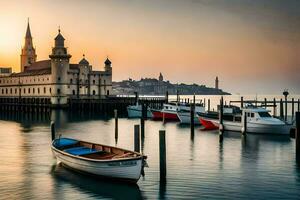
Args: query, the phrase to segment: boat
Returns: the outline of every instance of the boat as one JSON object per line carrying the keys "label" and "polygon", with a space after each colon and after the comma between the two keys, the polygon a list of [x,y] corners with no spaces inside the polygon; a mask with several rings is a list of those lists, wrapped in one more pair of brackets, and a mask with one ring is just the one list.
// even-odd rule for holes
{"label": "boat", "polygon": [[146,158],[147,157],[137,152],[132,151],[110,146],[88,142],[78,140],[69,138],[59,138],[53,140],[52,145],[52,151],[58,162],[62,163],[65,166],[74,170],[98,176],[108,178],[131,182],[132,183],[136,183],[139,179],[142,173]]}
{"label": "boat", "polygon": [[[177,112],[177,115],[179,119],[181,124],[190,124],[191,120],[190,108],[191,108],[189,104],[184,106],[179,106],[179,108]],[[198,120],[199,116],[199,114],[204,113],[205,113],[205,106],[204,108],[203,104],[197,104],[195,105],[194,120],[194,124],[199,125],[200,125],[200,121]]]}
{"label": "boat", "polygon": [[162,120],[162,119],[175,121],[179,121],[179,119],[177,115],[178,105],[178,103],[176,102],[171,102],[167,104],[163,104],[163,109],[159,110],[155,109],[152,110],[153,119],[156,120]]}
{"label": "boat", "polygon": [[[270,111],[263,108],[253,107],[247,107],[242,109],[242,114],[234,114],[229,117],[223,119],[223,129],[227,131],[234,131],[241,132],[244,128],[244,116],[246,115],[247,120],[246,125],[246,132],[250,133],[271,134],[278,134],[289,135],[292,125],[285,122],[277,118],[272,117],[269,113]],[[218,128],[220,123],[218,118],[205,116],[201,116],[199,119],[205,128],[208,129]]]}
{"label": "boat", "polygon": [[[128,117],[131,118],[141,118],[142,116],[142,105],[137,104],[135,105],[131,105],[127,106]],[[154,117],[152,115],[151,109],[149,108],[147,108],[147,116],[145,117],[150,118]]]}

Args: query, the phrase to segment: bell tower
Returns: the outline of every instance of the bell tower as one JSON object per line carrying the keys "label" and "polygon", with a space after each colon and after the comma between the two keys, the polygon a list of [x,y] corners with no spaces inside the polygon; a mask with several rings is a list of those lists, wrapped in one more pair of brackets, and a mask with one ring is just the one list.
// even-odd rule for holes
{"label": "bell tower", "polygon": [[30,66],[32,63],[36,62],[37,57],[35,49],[33,46],[32,38],[30,28],[29,20],[28,18],[27,28],[25,38],[25,43],[21,51],[21,72],[23,72],[24,71],[26,66]]}
{"label": "bell tower", "polygon": [[58,33],[58,34],[55,38],[55,45],[52,49],[52,54],[50,55],[49,56],[51,60],[51,77],[53,86],[52,87],[51,99],[51,103],[55,105],[62,105],[67,104],[68,84],[68,83],[69,58],[70,60],[71,56],[69,53],[68,55],[67,49],[64,45],[64,40],[65,40],[61,33],[59,28]]}

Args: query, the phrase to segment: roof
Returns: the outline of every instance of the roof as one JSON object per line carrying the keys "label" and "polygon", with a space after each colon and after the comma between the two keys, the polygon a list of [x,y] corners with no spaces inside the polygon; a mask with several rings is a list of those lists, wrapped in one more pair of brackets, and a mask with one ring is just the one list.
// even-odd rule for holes
{"label": "roof", "polygon": [[25,67],[25,71],[30,70],[35,70],[44,69],[51,68],[51,60],[40,60],[42,61],[38,61],[33,63],[29,66],[27,66]]}
{"label": "roof", "polygon": [[89,65],[89,63],[84,57],[79,63],[79,64],[84,65]]}
{"label": "roof", "polygon": [[60,34],[60,30],[59,28],[59,33],[58,34],[55,38],[55,40],[65,40],[61,33]]}
{"label": "roof", "polygon": [[26,37],[25,35],[26,38],[31,38],[32,37],[31,34],[30,28],[29,21],[28,21],[26,33]]}
{"label": "roof", "polygon": [[107,65],[110,65],[111,63],[111,61],[107,58],[105,62],[103,62]]}
{"label": "roof", "polygon": [[17,73],[13,73],[8,77],[15,77],[28,76],[43,75],[51,74],[51,68],[46,68],[48,69],[31,70],[28,70],[23,72]]}
{"label": "roof", "polygon": [[79,68],[79,64],[69,64],[69,68],[72,69],[78,69]]}

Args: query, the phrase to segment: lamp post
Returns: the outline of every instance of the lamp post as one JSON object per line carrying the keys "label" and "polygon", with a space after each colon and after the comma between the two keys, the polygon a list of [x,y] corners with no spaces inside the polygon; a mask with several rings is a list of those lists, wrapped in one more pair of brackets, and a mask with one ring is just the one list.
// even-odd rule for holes
{"label": "lamp post", "polygon": [[287,121],[287,97],[289,94],[288,90],[286,88],[283,93],[283,94],[285,97],[285,121]]}

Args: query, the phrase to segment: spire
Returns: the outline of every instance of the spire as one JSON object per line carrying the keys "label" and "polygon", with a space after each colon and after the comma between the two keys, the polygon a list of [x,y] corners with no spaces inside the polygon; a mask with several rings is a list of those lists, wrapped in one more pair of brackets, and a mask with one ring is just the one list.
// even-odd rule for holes
{"label": "spire", "polygon": [[27,27],[26,34],[26,38],[32,38],[30,29],[29,18],[28,19]]}
{"label": "spire", "polygon": [[111,65],[111,61],[109,59],[107,55],[107,58],[105,62],[104,61],[105,65]]}

